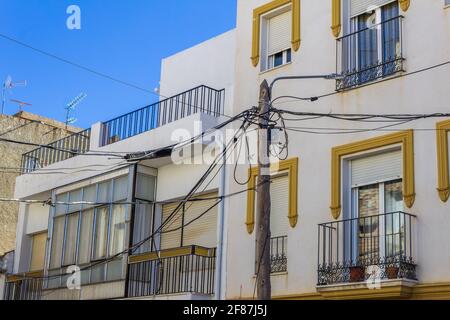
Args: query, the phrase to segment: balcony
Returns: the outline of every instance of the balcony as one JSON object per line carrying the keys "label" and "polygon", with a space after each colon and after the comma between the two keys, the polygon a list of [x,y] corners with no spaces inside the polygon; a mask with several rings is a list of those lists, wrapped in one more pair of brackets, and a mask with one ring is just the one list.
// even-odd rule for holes
{"label": "balcony", "polygon": [[51,165],[58,162],[66,160],[81,154],[87,153],[90,149],[90,145],[91,129],[88,129],[81,132],[73,134],[60,140],[54,142],[48,145],[36,149],[22,155],[22,162],[21,164],[22,174],[28,174],[40,169]]}
{"label": "balcony", "polygon": [[394,212],[385,214],[325,223],[318,226],[318,286],[328,286],[338,284],[350,284],[388,280],[416,280],[416,269],[414,249],[415,237],[415,216],[404,212]]}
{"label": "balcony", "polygon": [[[215,117],[219,117],[223,112],[225,97],[225,89],[218,90],[202,85],[151,105],[121,116],[109,121],[102,123],[98,131],[93,132],[93,137],[101,136],[99,143],[95,141],[93,147],[103,147],[133,137],[195,114],[201,113]],[[88,129],[41,147],[22,155],[22,161],[21,168],[22,174],[28,174],[51,165],[89,152],[91,148],[91,129]]]}
{"label": "balcony", "polygon": [[127,282],[127,298],[147,297],[180,294],[213,295],[215,288],[215,268],[216,258],[215,249],[206,248],[194,246],[180,248],[160,251],[159,253],[154,252],[133,256],[129,258],[129,274]]}
{"label": "balcony", "polygon": [[371,82],[391,76],[403,70],[404,61],[402,43],[402,26],[403,16],[399,16],[383,21],[382,23],[371,25],[355,32],[349,34],[337,39],[336,48],[336,72],[343,77],[336,82],[336,91],[342,91],[365,85]]}
{"label": "balcony", "polygon": [[198,113],[203,113],[218,117],[223,111],[225,94],[225,90],[217,90],[203,85],[169,98],[143,108],[121,116],[107,122],[103,123],[103,128],[101,146],[109,145],[143,133]]}
{"label": "balcony", "polygon": [[21,275],[12,275],[8,276],[5,286],[4,296],[3,300],[12,301],[24,301],[41,300],[42,295],[43,283],[42,276],[44,272],[34,272]]}

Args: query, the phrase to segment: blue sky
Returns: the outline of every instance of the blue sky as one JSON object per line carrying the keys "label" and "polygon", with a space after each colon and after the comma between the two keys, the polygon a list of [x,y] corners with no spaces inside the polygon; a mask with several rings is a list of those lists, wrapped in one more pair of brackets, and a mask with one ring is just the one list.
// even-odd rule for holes
{"label": "blue sky", "polygon": [[[222,33],[235,27],[236,0],[125,0],[0,0],[0,33],[16,39],[34,47],[130,83],[152,90],[159,85],[161,59]],[[77,108],[74,115],[78,120],[74,125],[85,128],[98,121],[105,121],[158,100],[155,95],[136,90],[86,72],[0,38],[0,84],[10,74],[14,80],[28,80],[27,88],[16,87],[8,98],[29,102],[33,106],[24,108],[29,111],[62,121],[66,120],[64,106],[81,92],[85,92],[88,96]],[[69,16],[65,11],[69,5],[78,5],[81,10],[81,30],[69,30],[66,25],[66,21]],[[18,110],[18,106],[8,102],[5,113],[12,114]]]}

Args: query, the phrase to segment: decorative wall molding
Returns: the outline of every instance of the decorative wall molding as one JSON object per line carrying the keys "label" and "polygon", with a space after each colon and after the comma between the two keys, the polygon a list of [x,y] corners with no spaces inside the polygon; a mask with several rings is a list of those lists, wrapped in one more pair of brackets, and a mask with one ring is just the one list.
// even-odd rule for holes
{"label": "decorative wall molding", "polygon": [[413,130],[404,131],[353,143],[333,148],[332,151],[331,196],[331,204],[330,208],[334,219],[339,219],[342,210],[341,201],[341,163],[344,156],[392,145],[398,144],[402,144],[403,160],[403,193],[405,205],[410,209],[414,205],[415,199],[414,155],[414,135]]}
{"label": "decorative wall molding", "polygon": [[[277,173],[288,172],[289,178],[289,194],[288,217],[291,228],[295,228],[298,222],[297,200],[298,196],[298,158],[293,158],[288,160],[287,160],[271,165],[271,173]],[[246,223],[248,234],[253,234],[255,223],[255,207],[256,191],[254,190],[256,185],[256,179],[258,175],[258,166],[249,170],[250,179],[248,184],[247,203],[247,214]]]}
{"label": "decorative wall molding", "polygon": [[438,170],[438,189],[440,199],[444,202],[447,202],[450,197],[450,186],[449,163],[449,145],[448,134],[450,131],[450,120],[437,123],[437,148]]}
{"label": "decorative wall molding", "polygon": [[331,27],[333,35],[337,38],[340,35],[341,31],[341,0],[332,0],[332,25]]}
{"label": "decorative wall molding", "polygon": [[298,51],[300,47],[301,40],[300,36],[301,30],[301,5],[300,0],[275,0],[253,10],[253,16],[252,46],[252,54],[251,58],[253,66],[257,66],[259,64],[260,58],[261,20],[261,16],[271,11],[288,4],[292,4],[292,48],[294,51]]}
{"label": "decorative wall molding", "polygon": [[405,12],[409,9],[410,5],[410,0],[399,0],[399,4],[401,9]]}

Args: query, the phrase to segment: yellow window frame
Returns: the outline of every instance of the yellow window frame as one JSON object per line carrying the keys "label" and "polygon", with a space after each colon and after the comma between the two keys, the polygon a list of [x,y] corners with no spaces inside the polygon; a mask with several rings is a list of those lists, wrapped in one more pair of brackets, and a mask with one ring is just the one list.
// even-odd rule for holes
{"label": "yellow window frame", "polygon": [[[299,158],[293,158],[291,159],[285,160],[271,165],[271,173],[282,173],[287,172],[289,179],[289,194],[288,217],[290,225],[292,228],[296,227],[298,220],[297,198],[298,196],[298,166]],[[246,223],[248,234],[253,234],[255,223],[255,205],[256,193],[255,189],[259,168],[256,167],[249,170],[250,179],[248,184],[247,205],[247,214]]]}
{"label": "yellow window frame", "polygon": [[275,0],[253,10],[253,21],[252,44],[252,54],[251,58],[253,66],[255,67],[259,64],[260,58],[261,20],[261,16],[271,11],[281,7],[288,4],[292,4],[292,47],[295,52],[299,50],[301,41],[300,37],[301,27],[300,19],[301,13],[300,7],[301,5],[300,0]]}
{"label": "yellow window frame", "polygon": [[409,209],[414,205],[415,199],[414,155],[414,133],[412,129],[374,138],[336,147],[332,149],[331,187],[331,212],[334,219],[339,219],[342,210],[341,201],[341,169],[342,158],[349,155],[398,144],[402,144],[403,162],[403,195],[405,204]]}

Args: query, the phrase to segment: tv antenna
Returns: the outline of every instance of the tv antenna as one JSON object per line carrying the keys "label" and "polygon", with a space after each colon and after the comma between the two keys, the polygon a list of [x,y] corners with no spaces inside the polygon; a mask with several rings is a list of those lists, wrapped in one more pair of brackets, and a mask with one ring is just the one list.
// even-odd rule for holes
{"label": "tv antenna", "polygon": [[2,89],[2,101],[1,114],[4,114],[4,110],[6,103],[6,96],[7,92],[16,87],[23,87],[27,86],[27,81],[25,81],[13,82],[12,77],[8,75],[6,79],[3,84]]}
{"label": "tv antenna", "polygon": [[23,107],[26,106],[32,106],[32,104],[18,100],[12,99],[10,101],[18,105],[19,105],[19,112],[21,112]]}
{"label": "tv antenna", "polygon": [[81,103],[87,96],[87,94],[83,93],[82,93],[79,95],[73,100],[68,104],[67,104],[65,108],[66,112],[66,122],[65,120],[66,129],[69,124],[72,124],[76,122],[78,120],[77,119],[71,116],[71,114],[77,105]]}

